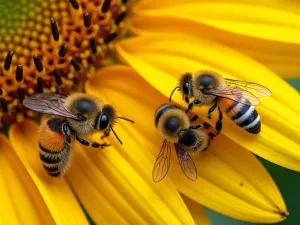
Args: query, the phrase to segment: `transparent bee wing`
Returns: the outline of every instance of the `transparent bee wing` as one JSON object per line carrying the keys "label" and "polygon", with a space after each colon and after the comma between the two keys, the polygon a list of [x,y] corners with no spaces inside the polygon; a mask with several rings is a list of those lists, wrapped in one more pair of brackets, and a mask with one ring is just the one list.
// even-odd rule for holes
{"label": "transparent bee wing", "polygon": [[205,92],[205,94],[213,95],[221,97],[230,99],[238,102],[243,104],[250,105],[256,105],[260,104],[260,102],[258,98],[256,96],[249,92],[245,90],[241,89],[237,87],[227,86],[218,86],[220,87],[210,89]]}
{"label": "transparent bee wing", "polygon": [[230,86],[242,89],[243,90],[249,92],[255,96],[259,98],[260,98],[273,95],[272,94],[272,93],[269,89],[262,85],[255,83],[244,81],[242,81],[230,79],[225,78],[225,81],[228,86]]}
{"label": "transparent bee wing", "polygon": [[174,144],[178,158],[181,168],[184,173],[188,178],[192,180],[196,180],[197,176],[197,171],[194,162],[186,149],[182,144],[178,143],[179,144]]}
{"label": "transparent bee wing", "polygon": [[170,143],[165,140],[164,141],[159,154],[156,160],[155,164],[153,168],[152,177],[154,182],[158,182],[162,180],[166,175],[168,171],[170,165],[171,153],[171,147]]}
{"label": "transparent bee wing", "polygon": [[81,119],[79,115],[74,114],[69,110],[65,104],[66,96],[64,96],[57,94],[47,94],[41,93],[43,94],[37,94],[23,100],[23,105],[28,108],[35,111],[46,114],[56,115],[59,116],[76,120],[80,120]]}

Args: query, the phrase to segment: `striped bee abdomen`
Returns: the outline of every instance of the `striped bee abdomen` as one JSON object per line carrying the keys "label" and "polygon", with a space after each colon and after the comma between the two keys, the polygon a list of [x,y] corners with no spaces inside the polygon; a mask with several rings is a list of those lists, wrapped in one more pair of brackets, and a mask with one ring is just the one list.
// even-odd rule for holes
{"label": "striped bee abdomen", "polygon": [[67,169],[68,163],[70,159],[70,146],[66,144],[65,145],[62,150],[58,152],[54,151],[51,151],[45,148],[40,144],[39,146],[40,148],[40,158],[43,162],[43,166],[48,173],[49,175],[57,177],[58,176],[62,174]]}
{"label": "striped bee abdomen", "polygon": [[221,99],[219,103],[220,106],[223,112],[226,112],[227,116],[235,123],[240,127],[250,133],[257,134],[261,131],[261,126],[260,117],[255,109],[252,105],[248,104],[244,104],[228,99]]}
{"label": "striped bee abdomen", "polygon": [[61,131],[61,128],[64,121],[61,118],[53,117],[44,122],[41,127],[40,133],[39,144],[40,154],[40,158],[43,164],[44,169],[48,172],[49,175],[55,177],[59,176],[64,173],[68,166],[70,159],[71,147],[65,140],[65,138]]}

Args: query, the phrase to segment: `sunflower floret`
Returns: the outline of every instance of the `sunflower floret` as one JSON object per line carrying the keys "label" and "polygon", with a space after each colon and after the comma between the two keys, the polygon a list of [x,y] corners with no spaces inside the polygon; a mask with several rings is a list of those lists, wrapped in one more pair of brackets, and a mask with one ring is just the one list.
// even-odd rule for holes
{"label": "sunflower floret", "polygon": [[0,19],[0,59],[0,112],[0,128],[17,120],[34,115],[21,105],[24,97],[43,92],[48,93],[58,93],[66,95],[75,90],[82,91],[83,83],[95,69],[103,64],[103,60],[110,56],[114,49],[114,42],[122,35],[124,28],[123,21],[130,4],[124,4],[128,1],[93,1],[83,0],[79,2],[75,0],[66,1],[50,0],[43,1],[39,0],[22,0],[17,4],[13,1],[2,4],[0,8],[3,14]]}

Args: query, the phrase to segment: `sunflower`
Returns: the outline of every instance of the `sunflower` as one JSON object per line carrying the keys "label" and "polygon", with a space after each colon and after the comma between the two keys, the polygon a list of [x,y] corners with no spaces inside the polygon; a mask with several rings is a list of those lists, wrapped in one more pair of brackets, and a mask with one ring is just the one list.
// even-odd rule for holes
{"label": "sunflower", "polygon": [[[272,162],[296,171],[300,170],[299,128],[299,107],[293,103],[299,101],[299,93],[277,76],[294,77],[299,66],[300,45],[298,6],[288,2],[264,0],[223,1],[169,0],[114,1],[81,0],[59,1],[23,0],[17,3],[10,1],[2,4],[4,15],[0,17],[2,62],[0,81],[2,110],[0,116],[3,125],[9,124],[9,141],[5,135],[0,135],[1,185],[2,224],[89,224],[83,208],[96,224],[210,224],[201,204],[228,216],[245,221],[271,223],[283,220],[288,214],[285,204],[273,180],[252,152]],[[153,115],[158,105],[168,101],[169,94],[176,85],[181,74],[196,71],[203,68],[214,70],[229,78],[256,82],[268,87],[273,93],[272,97],[264,99],[257,109],[262,118],[262,133],[254,137],[242,131],[225,118],[222,134],[212,143],[208,151],[200,154],[194,158],[198,171],[198,178],[194,182],[185,178],[174,156],[167,178],[157,184],[152,181],[151,172],[162,141],[155,128]],[[39,92],[47,92],[67,94],[79,90],[91,94],[116,107],[118,114],[136,120],[134,125],[121,121],[115,127],[123,142],[123,147],[113,138],[109,139],[113,146],[102,151],[84,147],[76,143],[71,167],[64,178],[54,179],[45,174],[38,156],[38,124],[29,118],[34,116],[33,112],[27,110],[21,103],[24,98]],[[207,108],[193,110],[206,121]],[[174,102],[186,106],[179,96],[174,95]],[[215,117],[207,123],[215,124]]]}

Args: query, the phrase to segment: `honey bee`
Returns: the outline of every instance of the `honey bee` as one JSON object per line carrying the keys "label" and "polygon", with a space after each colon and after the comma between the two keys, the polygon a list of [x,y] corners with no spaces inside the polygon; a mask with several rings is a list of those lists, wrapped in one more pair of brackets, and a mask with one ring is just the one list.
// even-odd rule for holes
{"label": "honey bee", "polygon": [[[233,122],[246,131],[253,134],[258,134],[261,129],[261,124],[260,117],[254,107],[260,103],[258,98],[269,96],[271,95],[271,91],[265,87],[259,84],[243,81],[235,80],[224,78],[216,72],[203,70],[195,73],[194,77],[191,73],[187,73],[181,76],[179,84],[172,92],[170,96],[170,101],[173,94],[176,89],[181,91],[183,99],[189,104],[186,113],[194,107],[194,106],[209,105],[213,104],[208,111],[208,118],[211,119],[211,114],[218,106],[219,117],[216,123],[216,130],[218,134],[222,128],[222,120],[223,118],[222,111],[226,113],[227,115]],[[190,104],[189,101],[192,97],[194,99]]]}
{"label": "honey bee", "polygon": [[100,144],[96,142],[90,142],[80,137],[80,135],[89,134],[102,131],[104,134],[101,139],[109,135],[111,130],[122,145],[122,142],[113,129],[115,123],[117,118],[126,120],[133,123],[133,121],[122,117],[117,117],[115,109],[111,106],[103,103],[96,97],[83,93],[75,93],[68,96],[64,96],[57,94],[37,94],[23,100],[24,106],[30,109],[41,113],[54,115],[54,116],[45,121],[41,126],[39,139],[40,159],[42,160],[43,166],[50,176],[57,177],[63,174],[67,171],[71,159],[72,151],[72,146],[75,139],[85,146],[90,146],[96,148],[103,148],[111,145],[104,142]]}
{"label": "honey bee", "polygon": [[171,144],[173,143],[175,148],[180,165],[182,170],[187,177],[192,180],[196,180],[197,176],[197,171],[194,163],[188,151],[194,151],[201,152],[207,149],[209,145],[209,139],[207,133],[198,130],[196,129],[203,128],[208,128],[204,125],[200,124],[191,126],[190,120],[187,114],[175,105],[169,104],[164,104],[158,108],[155,114],[155,125],[160,133],[164,140],[160,151],[155,163],[152,174],[153,180],[154,182],[158,182],[163,179],[166,175],[168,171],[170,165],[171,153]]}

